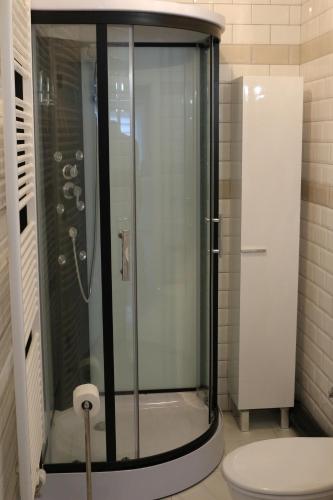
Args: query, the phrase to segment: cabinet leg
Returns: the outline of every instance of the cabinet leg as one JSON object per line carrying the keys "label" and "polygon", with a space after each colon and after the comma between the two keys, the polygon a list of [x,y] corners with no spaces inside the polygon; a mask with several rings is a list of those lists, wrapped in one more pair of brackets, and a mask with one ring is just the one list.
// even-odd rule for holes
{"label": "cabinet leg", "polygon": [[249,411],[247,411],[241,410],[239,413],[239,422],[240,430],[243,432],[248,432],[249,430]]}
{"label": "cabinet leg", "polygon": [[282,408],[280,409],[281,413],[280,425],[281,429],[288,429],[289,427],[289,408]]}

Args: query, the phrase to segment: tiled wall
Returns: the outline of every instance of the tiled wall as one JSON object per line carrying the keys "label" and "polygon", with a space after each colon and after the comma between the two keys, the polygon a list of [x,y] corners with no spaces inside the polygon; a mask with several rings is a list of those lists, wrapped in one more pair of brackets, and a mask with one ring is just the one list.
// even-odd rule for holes
{"label": "tiled wall", "polygon": [[333,435],[333,403],[328,400],[328,393],[333,383],[333,0],[306,0],[302,4],[301,49],[301,73],[305,78],[303,165],[300,262],[297,376],[297,396],[329,435]]}
{"label": "tiled wall", "polygon": [[1,74],[0,77],[0,499],[11,500],[17,499],[17,458],[14,390],[12,362],[10,311],[8,264],[7,232],[6,221],[5,188],[4,169],[3,146],[3,120],[1,90]]}

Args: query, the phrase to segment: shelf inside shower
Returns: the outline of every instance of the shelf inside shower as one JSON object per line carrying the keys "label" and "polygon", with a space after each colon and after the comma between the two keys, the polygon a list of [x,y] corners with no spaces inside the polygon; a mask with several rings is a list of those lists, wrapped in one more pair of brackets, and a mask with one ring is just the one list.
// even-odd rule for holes
{"label": "shelf inside shower", "polygon": [[[205,432],[207,428],[207,407],[195,391],[188,391],[184,392],[175,392],[144,394],[140,395],[140,457],[150,456],[177,448],[193,440]],[[46,459],[46,463],[68,463],[84,461],[84,428],[83,421],[79,420],[72,408],[62,411],[55,411],[52,425],[49,436],[48,449]],[[133,396],[129,395],[116,396],[117,447],[117,461],[132,456],[133,450],[132,435],[129,431],[132,420]],[[103,462],[106,458],[106,441],[104,420],[100,415],[92,419],[91,425],[92,455],[95,462]],[[105,415],[105,404],[104,397],[101,397],[101,415]]]}

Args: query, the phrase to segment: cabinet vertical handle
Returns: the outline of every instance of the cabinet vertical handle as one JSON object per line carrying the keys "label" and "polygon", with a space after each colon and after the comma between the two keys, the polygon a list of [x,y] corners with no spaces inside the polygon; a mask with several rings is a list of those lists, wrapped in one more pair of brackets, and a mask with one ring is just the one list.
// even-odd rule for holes
{"label": "cabinet vertical handle", "polygon": [[118,235],[119,237],[122,241],[122,268],[120,272],[121,272],[122,276],[122,281],[129,281],[130,277],[130,272],[129,251],[129,245],[130,241],[129,234],[129,230],[122,230]]}

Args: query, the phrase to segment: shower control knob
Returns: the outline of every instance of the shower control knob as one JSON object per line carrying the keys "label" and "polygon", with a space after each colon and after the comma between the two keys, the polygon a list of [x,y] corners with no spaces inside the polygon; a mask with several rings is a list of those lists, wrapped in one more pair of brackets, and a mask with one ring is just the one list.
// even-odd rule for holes
{"label": "shower control knob", "polygon": [[79,258],[81,261],[85,261],[87,259],[87,255],[85,251],[83,250],[82,249],[79,253]]}
{"label": "shower control knob", "polygon": [[63,168],[63,175],[65,179],[70,179],[74,178],[78,176],[78,169],[77,165],[66,164]]}
{"label": "shower control knob", "polygon": [[81,200],[80,199],[77,203],[77,207],[78,211],[83,211],[85,208],[85,203]]}
{"label": "shower control knob", "polygon": [[77,150],[75,154],[75,157],[77,161],[82,161],[84,157],[84,155],[82,151],[81,150]]}
{"label": "shower control knob", "polygon": [[57,203],[56,210],[58,214],[58,215],[62,215],[65,211],[65,208],[63,204],[61,203],[59,203],[58,205]]}
{"label": "shower control knob", "polygon": [[67,260],[65,255],[62,254],[58,256],[58,262],[60,266],[64,266],[66,264]]}
{"label": "shower control knob", "polygon": [[61,162],[63,157],[62,153],[60,151],[56,151],[53,156],[55,161],[57,162]]}
{"label": "shower control knob", "polygon": [[72,183],[74,182],[66,182],[63,186],[63,193],[65,198],[68,199],[72,199],[74,196],[74,191],[75,185]]}

